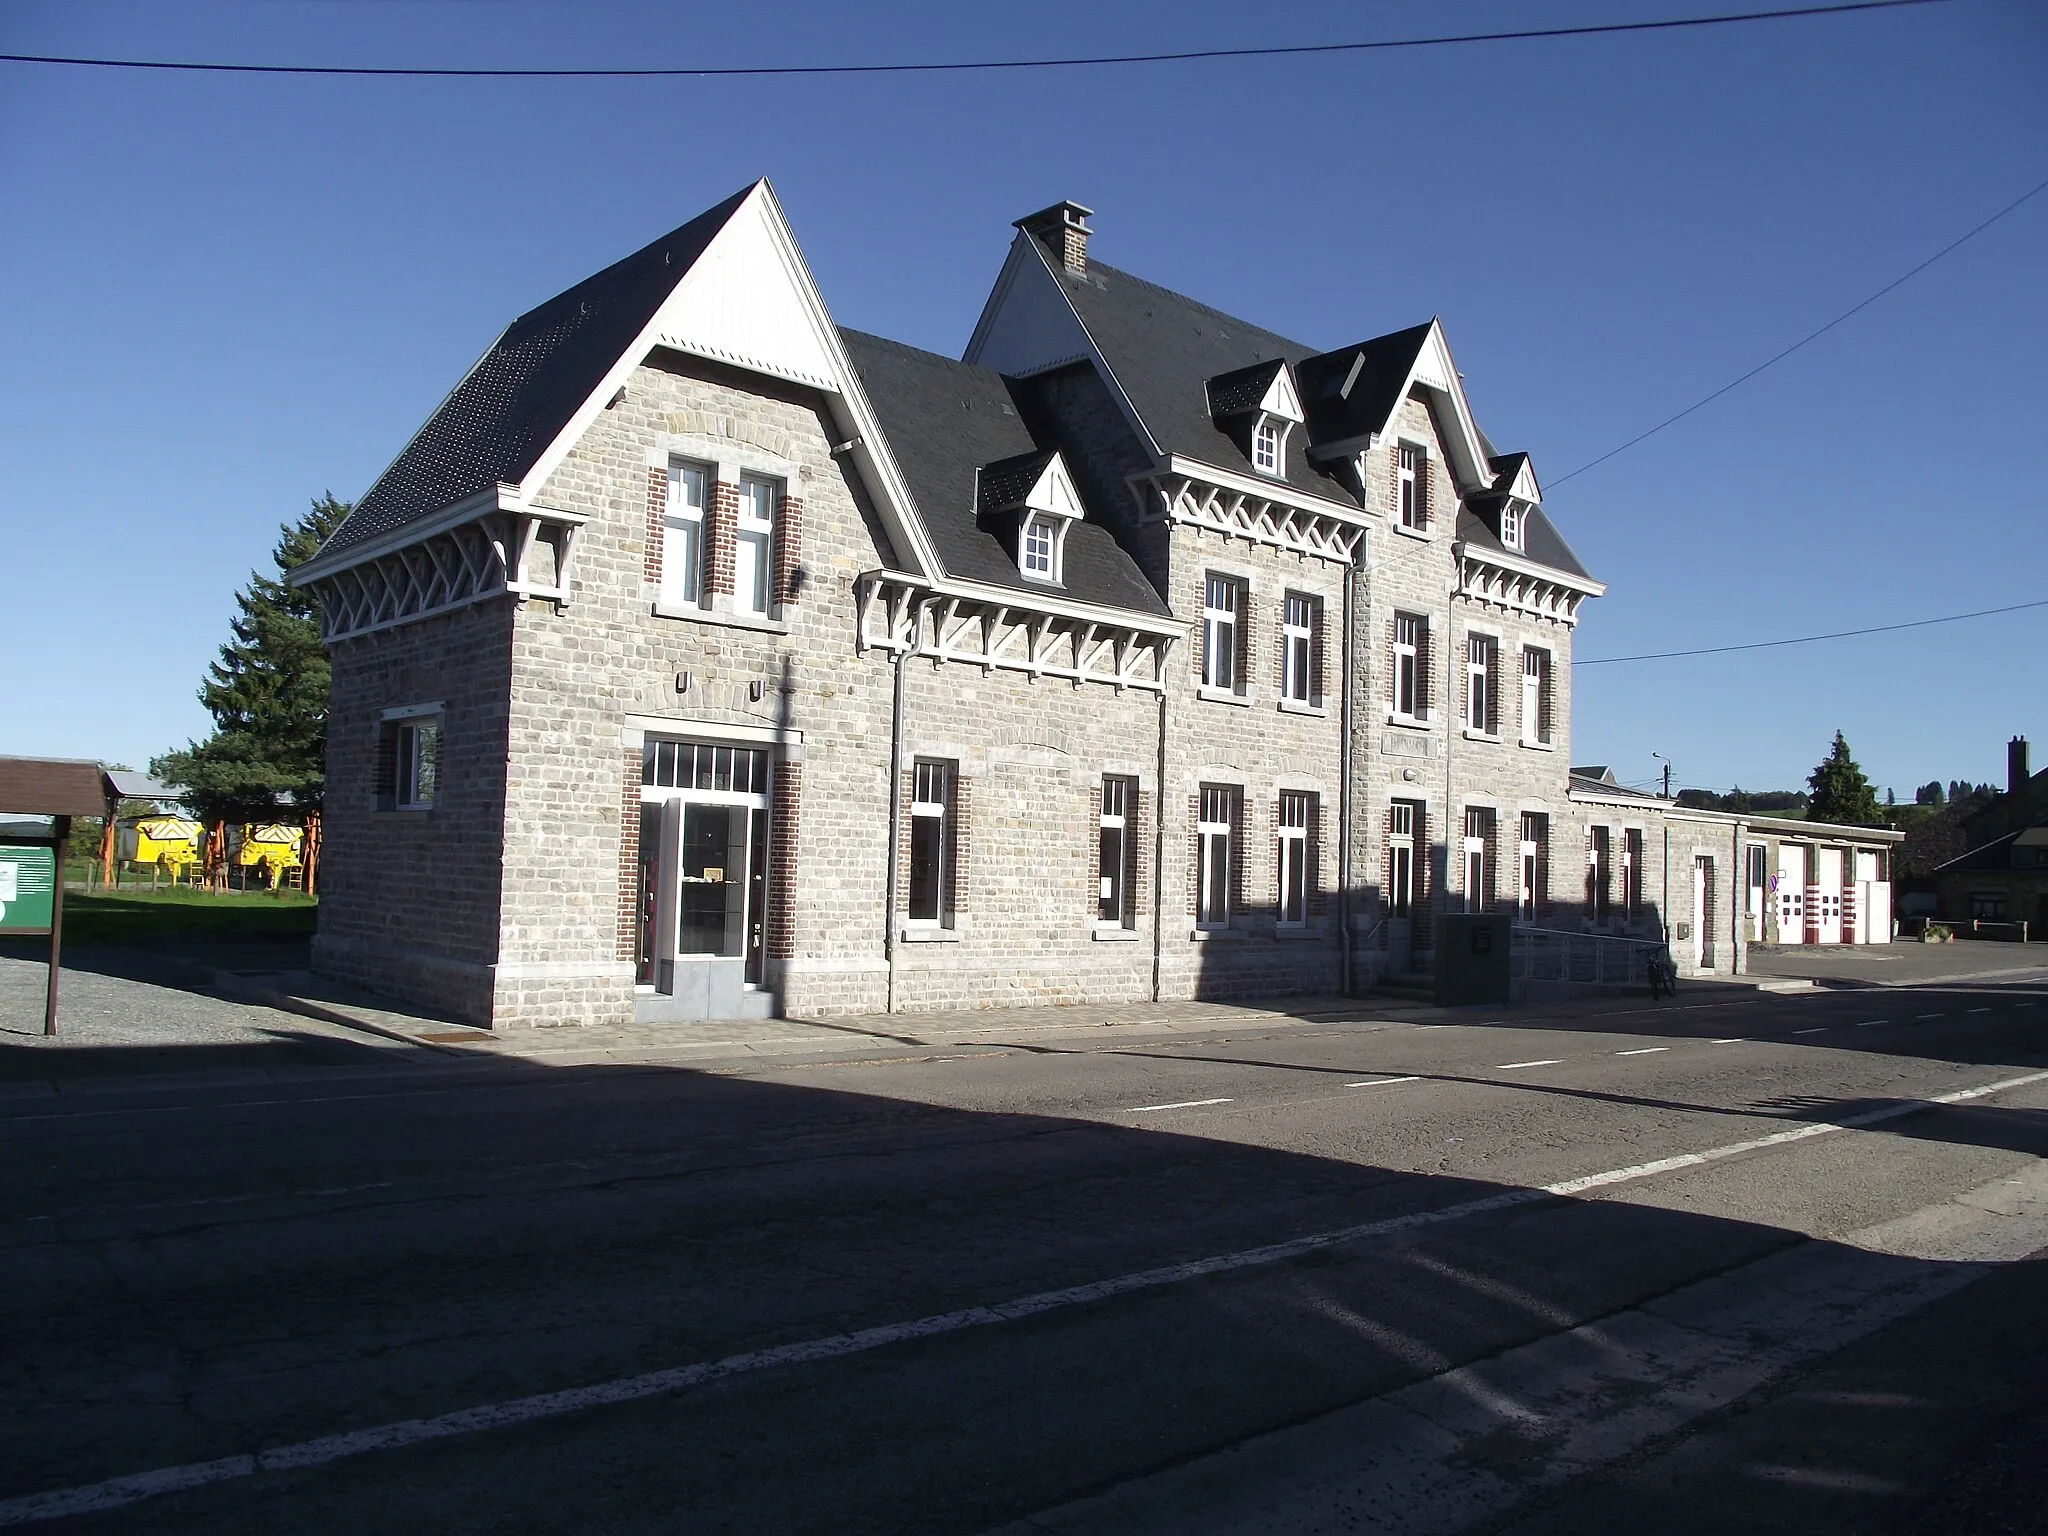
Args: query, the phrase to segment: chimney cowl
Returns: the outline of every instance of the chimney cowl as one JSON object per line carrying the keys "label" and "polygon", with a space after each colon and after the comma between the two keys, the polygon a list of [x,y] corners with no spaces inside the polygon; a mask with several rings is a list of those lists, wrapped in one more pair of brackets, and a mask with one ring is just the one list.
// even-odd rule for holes
{"label": "chimney cowl", "polygon": [[1077,274],[1086,273],[1088,240],[1091,231],[1086,221],[1094,210],[1067,199],[1016,221],[1014,226],[1033,236],[1069,271]]}

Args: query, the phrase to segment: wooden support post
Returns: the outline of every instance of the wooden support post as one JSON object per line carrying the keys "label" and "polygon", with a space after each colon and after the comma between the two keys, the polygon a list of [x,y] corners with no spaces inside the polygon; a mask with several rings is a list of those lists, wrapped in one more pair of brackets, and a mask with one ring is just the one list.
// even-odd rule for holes
{"label": "wooden support post", "polygon": [[58,814],[55,818],[55,843],[53,849],[53,881],[44,1036],[56,1036],[57,1020],[65,875],[65,857],[72,817]]}

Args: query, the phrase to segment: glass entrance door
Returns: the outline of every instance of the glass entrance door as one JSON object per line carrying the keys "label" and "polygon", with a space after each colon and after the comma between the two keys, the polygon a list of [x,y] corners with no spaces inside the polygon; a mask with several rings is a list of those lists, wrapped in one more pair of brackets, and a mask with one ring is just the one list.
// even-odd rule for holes
{"label": "glass entrance door", "polygon": [[[763,986],[768,892],[768,755],[765,749],[649,739],[644,750],[636,914],[636,980],[642,987],[715,1010],[735,1009],[741,988]],[[701,1016],[737,1016],[724,1010]]]}

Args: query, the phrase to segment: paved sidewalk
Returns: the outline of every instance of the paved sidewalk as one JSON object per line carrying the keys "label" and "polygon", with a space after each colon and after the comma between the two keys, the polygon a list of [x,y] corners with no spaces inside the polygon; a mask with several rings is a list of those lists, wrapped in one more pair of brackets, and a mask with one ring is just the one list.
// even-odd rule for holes
{"label": "paved sidewalk", "polygon": [[2036,972],[2048,979],[2048,945],[1969,941],[1938,945],[1903,942],[1884,945],[1836,946],[1749,947],[1749,971],[1753,978],[1805,979],[1832,986],[1915,986],[2017,977]]}

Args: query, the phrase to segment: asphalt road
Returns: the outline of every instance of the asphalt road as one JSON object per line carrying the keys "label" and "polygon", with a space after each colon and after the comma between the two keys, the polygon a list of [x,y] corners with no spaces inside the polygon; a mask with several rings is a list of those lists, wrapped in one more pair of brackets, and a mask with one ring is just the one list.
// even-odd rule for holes
{"label": "asphalt road", "polygon": [[[8,1176],[0,1192],[0,1520],[77,1530],[975,1532],[1022,1519],[1608,1315],[1801,1243],[1887,1223],[2048,1157],[2048,1080],[1942,1108],[1913,1104],[2048,1070],[2048,972],[1963,985],[1739,999],[1438,1026],[1331,1023],[1151,1040],[1091,1036],[712,1067],[344,1066],[259,1087],[179,1080],[0,1104]],[[1861,1125],[1662,1172],[1643,1165],[1841,1121]],[[1543,1187],[1605,1173],[1611,1180],[1559,1198]]]}

